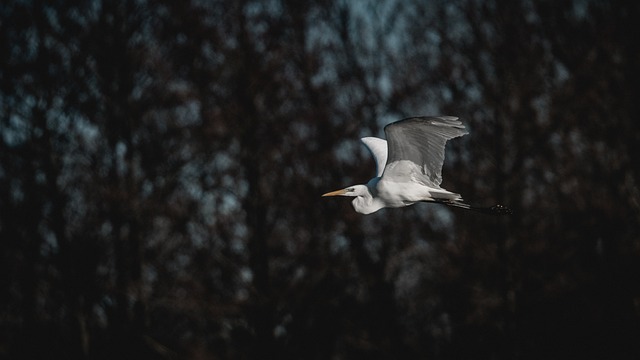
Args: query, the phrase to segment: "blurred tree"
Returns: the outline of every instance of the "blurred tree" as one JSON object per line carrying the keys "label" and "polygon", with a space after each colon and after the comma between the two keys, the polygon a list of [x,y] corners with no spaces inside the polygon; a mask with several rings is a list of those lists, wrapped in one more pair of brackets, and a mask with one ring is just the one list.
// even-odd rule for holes
{"label": "blurred tree", "polygon": [[[0,246],[1,266],[0,355],[9,358],[204,358],[567,358],[638,358],[640,329],[639,244],[638,143],[639,45],[631,38],[639,5],[580,0],[558,4],[541,1],[307,1],[206,1],[127,0],[39,4],[12,0],[0,7]],[[470,202],[505,203],[517,210],[511,218],[494,218],[426,205],[359,216],[346,201],[321,201],[319,194],[339,186],[367,181],[374,164],[357,140],[360,136],[381,135],[384,124],[405,116],[439,113],[462,116],[472,133],[449,144],[444,186],[462,193]]]}

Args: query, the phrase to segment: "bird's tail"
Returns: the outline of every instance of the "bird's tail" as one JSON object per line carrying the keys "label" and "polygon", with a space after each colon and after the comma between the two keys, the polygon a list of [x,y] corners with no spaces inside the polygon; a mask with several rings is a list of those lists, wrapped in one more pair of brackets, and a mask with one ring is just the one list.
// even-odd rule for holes
{"label": "bird's tail", "polygon": [[473,206],[469,204],[465,203],[461,201],[436,201],[439,203],[454,207],[462,208],[463,209],[475,211],[487,214],[496,215],[510,215],[514,212],[509,208],[499,204],[493,206],[487,207],[483,207]]}

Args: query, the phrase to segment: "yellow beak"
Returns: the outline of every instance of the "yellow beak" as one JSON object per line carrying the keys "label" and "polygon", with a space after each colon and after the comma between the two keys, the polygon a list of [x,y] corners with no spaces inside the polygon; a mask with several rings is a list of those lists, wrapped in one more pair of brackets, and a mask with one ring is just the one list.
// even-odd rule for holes
{"label": "yellow beak", "polygon": [[342,189],[340,190],[334,191],[323,194],[322,197],[331,196],[338,196],[343,195],[347,192],[346,189]]}

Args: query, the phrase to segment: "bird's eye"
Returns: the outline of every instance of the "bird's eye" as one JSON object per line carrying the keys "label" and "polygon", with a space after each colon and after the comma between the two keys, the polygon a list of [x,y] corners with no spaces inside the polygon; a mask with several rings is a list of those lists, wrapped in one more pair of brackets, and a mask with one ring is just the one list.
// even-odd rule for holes
{"label": "bird's eye", "polygon": [[354,190],[354,188],[347,188],[346,191],[349,192],[353,192]]}

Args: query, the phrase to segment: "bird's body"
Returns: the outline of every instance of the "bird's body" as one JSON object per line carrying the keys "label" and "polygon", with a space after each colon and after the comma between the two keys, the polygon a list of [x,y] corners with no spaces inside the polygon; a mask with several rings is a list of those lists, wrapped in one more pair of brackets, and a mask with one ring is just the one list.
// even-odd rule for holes
{"label": "bird's body", "polygon": [[463,202],[462,197],[441,187],[442,178],[441,173],[444,157],[445,144],[450,139],[465,135],[467,131],[457,117],[447,116],[438,117],[419,117],[409,118],[392,123],[385,127],[386,140],[373,137],[366,137],[361,139],[375,159],[377,169],[376,176],[365,185],[356,185],[322,195],[325,196],[350,196],[355,197],[352,203],[355,210],[363,214],[369,214],[386,207],[394,208],[407,206],[420,202],[437,202],[456,207],[493,213],[510,213],[508,209],[499,205],[489,208],[473,207]]}

